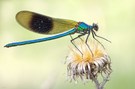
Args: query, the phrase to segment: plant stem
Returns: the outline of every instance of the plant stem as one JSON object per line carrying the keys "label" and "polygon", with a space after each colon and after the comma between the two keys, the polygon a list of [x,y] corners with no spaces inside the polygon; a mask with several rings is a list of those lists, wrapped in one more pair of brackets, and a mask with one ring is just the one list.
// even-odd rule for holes
{"label": "plant stem", "polygon": [[106,78],[105,76],[103,80],[100,84],[98,80],[98,79],[93,77],[92,80],[94,81],[96,88],[97,89],[104,89],[104,87],[107,82],[109,78],[110,74],[108,74],[107,76],[106,74]]}

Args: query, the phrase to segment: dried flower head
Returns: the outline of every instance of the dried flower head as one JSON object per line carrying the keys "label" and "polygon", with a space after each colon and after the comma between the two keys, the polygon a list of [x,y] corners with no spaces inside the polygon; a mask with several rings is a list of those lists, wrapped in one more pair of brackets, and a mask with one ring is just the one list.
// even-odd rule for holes
{"label": "dried flower head", "polygon": [[[109,74],[111,73],[111,69],[110,66],[111,62],[109,57],[105,50],[100,44],[95,41],[89,41],[88,45],[89,45],[92,52],[92,53],[90,51],[88,47],[85,43],[84,41],[79,42],[81,43],[76,43],[76,45],[83,54],[83,57],[82,54],[74,47],[70,47],[70,52],[68,56],[67,57],[67,62],[66,60],[67,68],[67,76],[68,76],[70,80],[74,80],[76,81],[79,77],[82,80],[93,80],[93,79],[98,77],[98,74]],[[91,54],[93,53],[93,55]]]}

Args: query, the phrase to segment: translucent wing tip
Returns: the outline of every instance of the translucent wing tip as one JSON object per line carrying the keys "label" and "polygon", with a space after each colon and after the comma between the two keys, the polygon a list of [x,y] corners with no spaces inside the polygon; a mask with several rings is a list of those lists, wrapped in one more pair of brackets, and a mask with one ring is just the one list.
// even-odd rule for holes
{"label": "translucent wing tip", "polygon": [[28,11],[21,11],[16,14],[16,19],[18,23],[27,29],[31,30],[30,29],[30,28],[29,24],[31,20],[33,13]]}

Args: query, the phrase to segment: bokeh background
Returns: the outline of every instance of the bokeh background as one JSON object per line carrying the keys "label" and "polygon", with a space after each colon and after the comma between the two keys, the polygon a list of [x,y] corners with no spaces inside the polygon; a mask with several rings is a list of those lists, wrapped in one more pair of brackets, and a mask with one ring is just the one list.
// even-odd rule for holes
{"label": "bokeh background", "polygon": [[94,89],[94,83],[90,82],[84,85],[80,80],[78,84],[73,83],[75,82],[69,83],[66,79],[66,66],[64,63],[69,50],[68,46],[71,45],[69,36],[58,39],[51,41],[35,44],[17,47],[9,48],[2,47],[9,42],[26,40],[38,38],[47,36],[31,32],[22,27],[16,22],[15,17],[16,13],[22,10],[27,10],[43,14],[54,17],[60,18],[71,19],[77,21],[83,21],[91,25],[93,22],[98,23],[100,28],[97,34],[101,36],[105,37],[112,41],[111,44],[103,40],[100,40],[106,48],[112,60],[112,66],[113,72],[111,76],[110,81],[105,85],[106,89],[135,89],[135,47],[135,0],[0,0],[0,89]]}

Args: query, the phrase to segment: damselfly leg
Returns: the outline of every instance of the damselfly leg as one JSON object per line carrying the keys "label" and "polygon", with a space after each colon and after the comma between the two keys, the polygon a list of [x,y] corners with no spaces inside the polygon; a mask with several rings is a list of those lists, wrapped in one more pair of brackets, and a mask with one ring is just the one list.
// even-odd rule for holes
{"label": "damselfly leg", "polygon": [[92,35],[95,40],[100,44],[101,44],[101,46],[105,49],[104,45],[99,41],[95,38],[95,36],[105,40],[111,43],[112,42],[107,39],[103,37],[99,36],[93,31],[92,30]]}

